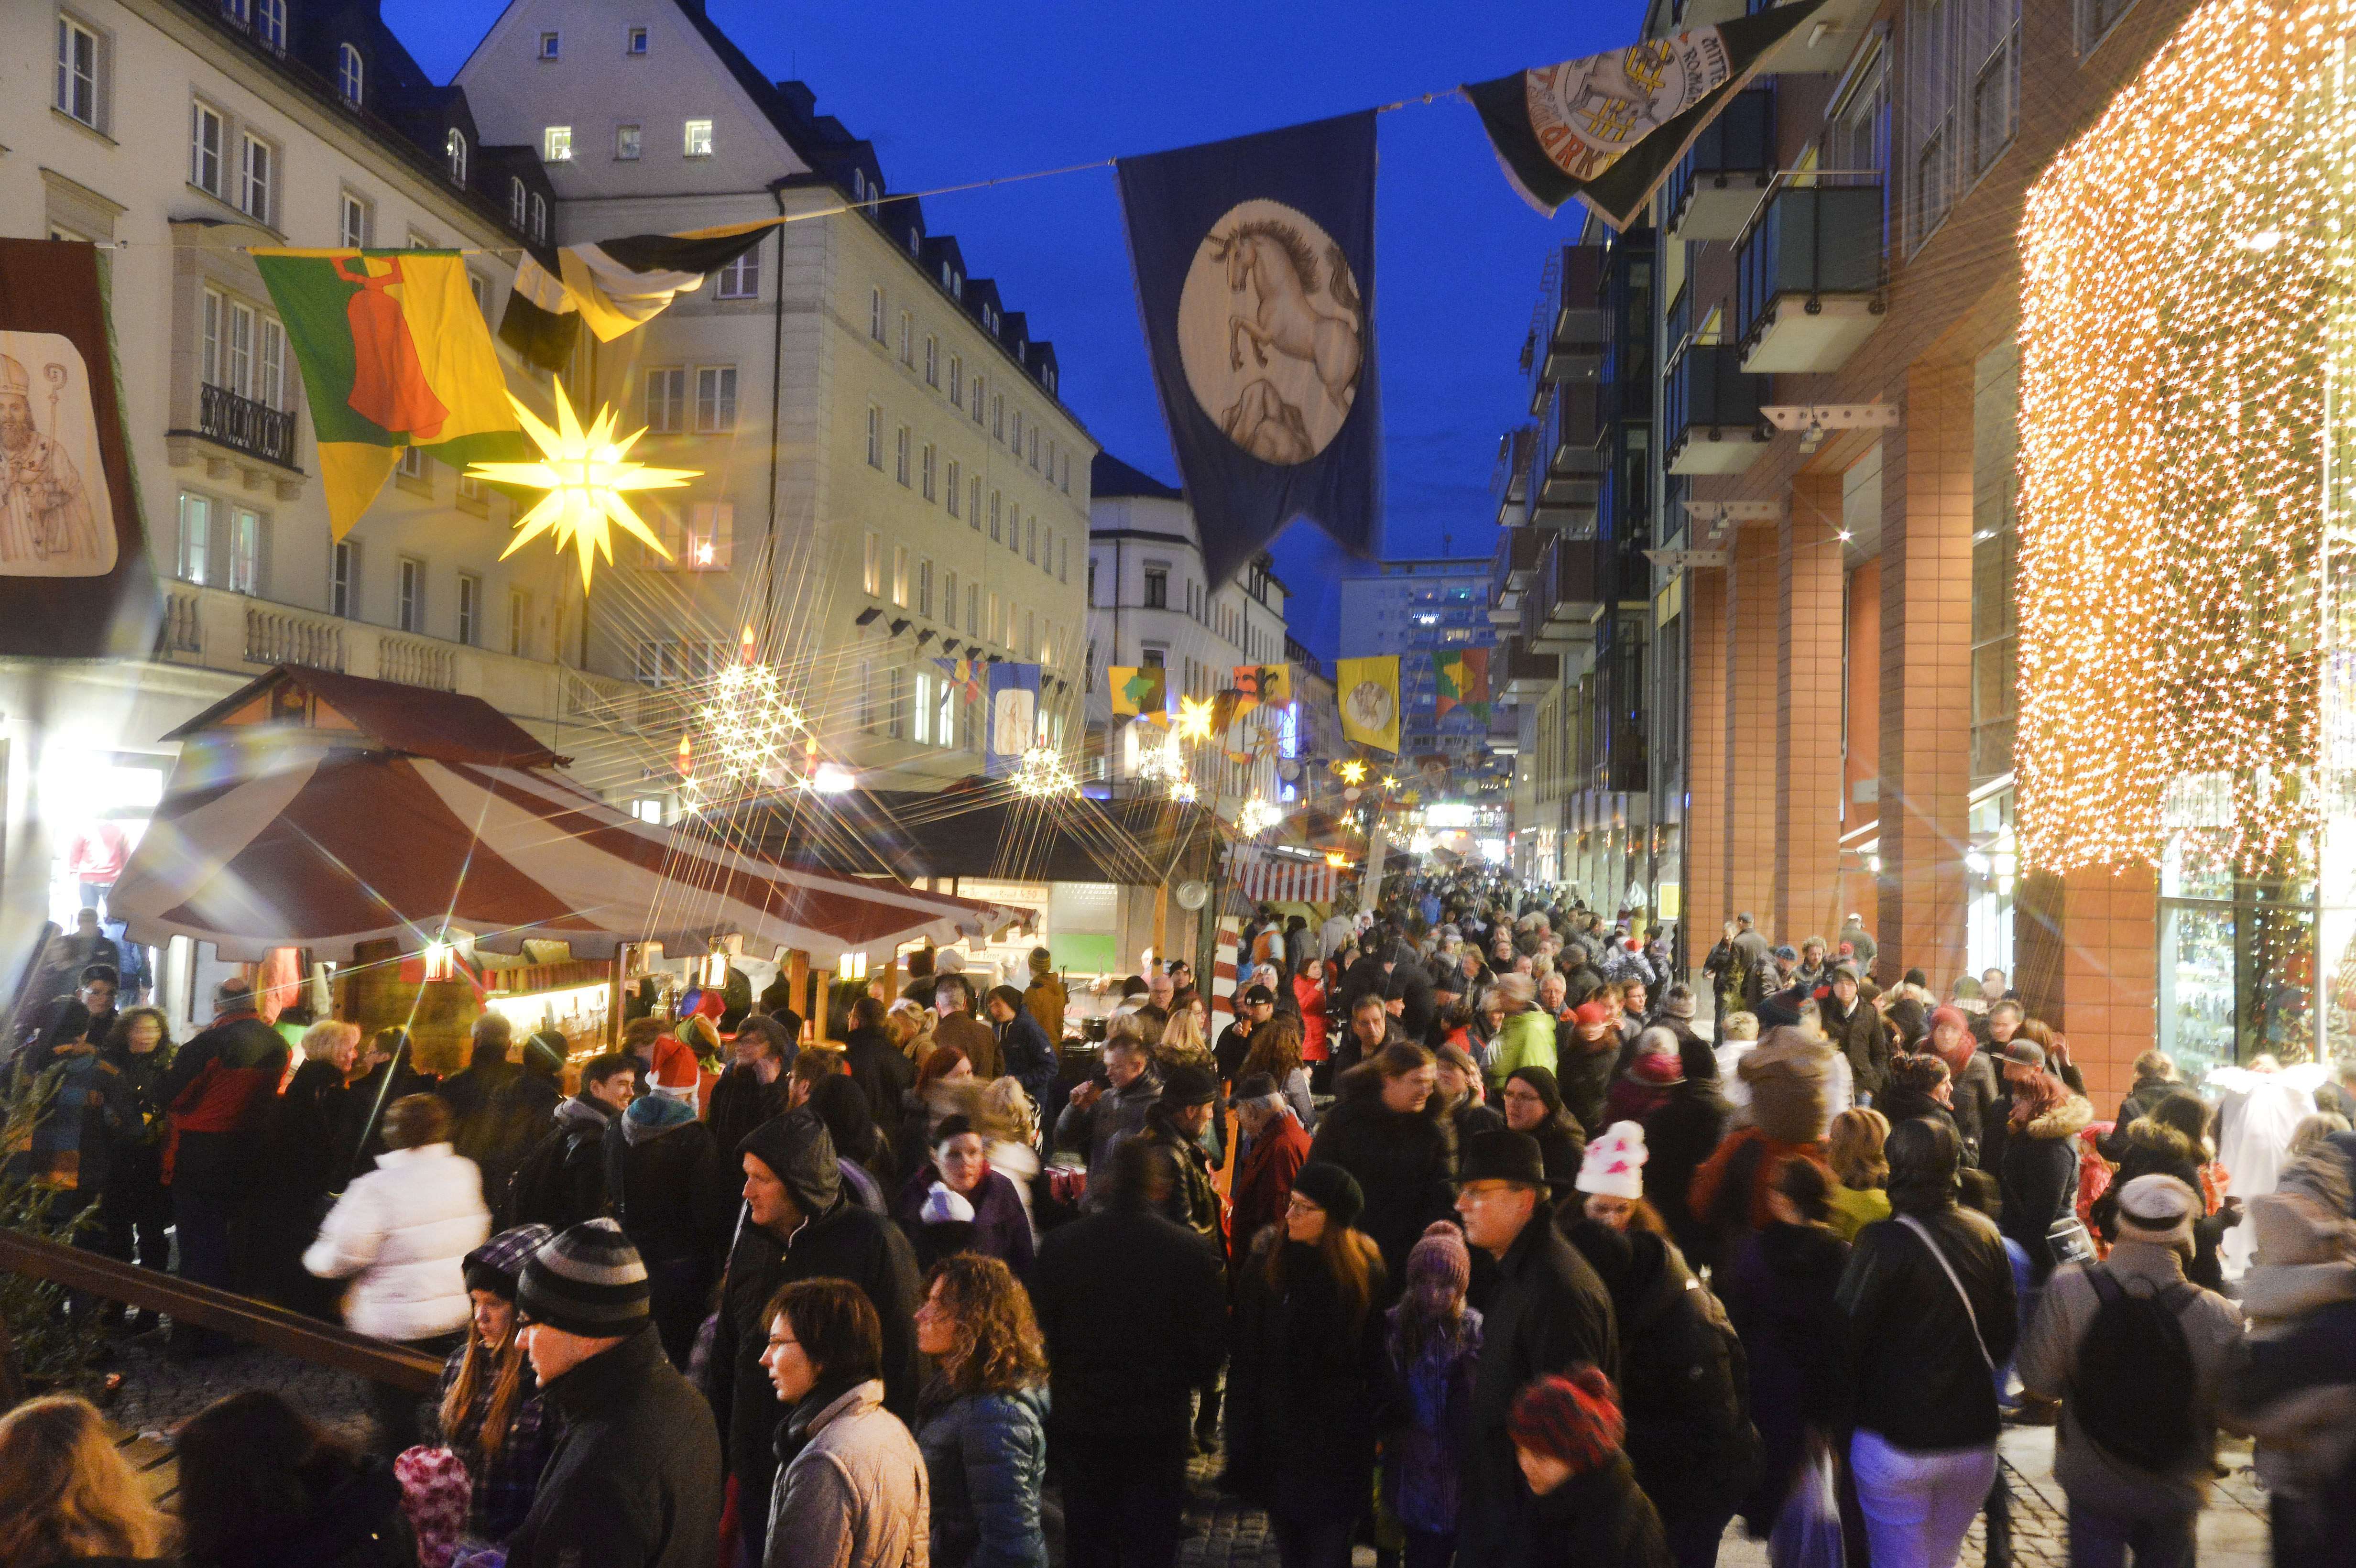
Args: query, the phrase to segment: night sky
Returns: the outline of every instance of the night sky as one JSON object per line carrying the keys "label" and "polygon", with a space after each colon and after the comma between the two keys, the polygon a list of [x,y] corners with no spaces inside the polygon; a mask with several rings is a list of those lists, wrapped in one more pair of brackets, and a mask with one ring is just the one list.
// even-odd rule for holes
{"label": "night sky", "polygon": [[[1633,41],[1643,0],[1432,5],[1395,0],[1318,0],[1315,4],[977,5],[891,0],[817,5],[712,0],[711,16],[768,75],[809,81],[823,112],[874,144],[890,190],[913,191],[1203,142],[1396,101]],[[1500,432],[1526,418],[1526,385],[1516,366],[1547,246],[1576,235],[1581,208],[1545,219],[1505,181],[1470,105],[1446,98],[1382,117],[1377,207],[1376,328],[1387,441],[1385,556],[1488,555],[1494,512],[1488,486]],[[1033,335],[1055,343],[1065,400],[1108,451],[1153,475],[1176,482],[1139,324],[1112,169],[1103,168],[925,201],[927,230],[956,234],[973,274],[996,278],[1008,308],[1026,311]],[[1335,653],[1337,603],[1330,585],[1348,560],[1308,525],[1294,525],[1275,545],[1279,573],[1293,591],[1293,634],[1327,659]],[[435,80],[449,80],[498,13],[482,0],[381,0],[383,16]]]}

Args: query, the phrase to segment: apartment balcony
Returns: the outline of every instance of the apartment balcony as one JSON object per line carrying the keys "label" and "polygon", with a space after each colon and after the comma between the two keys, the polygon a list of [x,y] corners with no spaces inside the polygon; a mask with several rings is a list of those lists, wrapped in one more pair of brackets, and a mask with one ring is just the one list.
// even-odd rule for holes
{"label": "apartment balcony", "polygon": [[1880,186],[1785,187],[1772,197],[1738,250],[1738,331],[1744,370],[1754,374],[1826,373],[1837,370],[1879,325],[1882,315],[1884,207]]}
{"label": "apartment balcony", "polygon": [[1526,640],[1534,651],[1549,654],[1567,654],[1593,642],[1593,614],[1602,602],[1598,570],[1599,546],[1593,541],[1559,535],[1549,543],[1535,577],[1524,620]]}
{"label": "apartment balcony", "polygon": [[1686,349],[1668,376],[1665,391],[1667,472],[1673,475],[1726,475],[1742,472],[1763,453],[1770,434],[1760,410],[1769,394],[1767,378],[1745,373],[1735,347],[1726,345],[1692,345]]}
{"label": "apartment balcony", "polygon": [[1598,445],[1600,387],[1590,385],[1557,387],[1544,410],[1529,479],[1530,521],[1540,526],[1591,537],[1595,520],[1596,487],[1603,459]]}
{"label": "apartment balcony", "polygon": [[1489,608],[1492,624],[1507,624],[1519,620],[1523,600],[1537,571],[1547,537],[1530,528],[1503,528],[1493,556]]}
{"label": "apartment balcony", "polygon": [[[1493,683],[1508,695],[1519,700],[1536,700],[1560,679],[1560,662],[1555,655],[1537,652],[1516,640],[1502,645],[1493,657],[1493,664],[1501,657],[1503,668],[1501,677],[1493,668]],[[1495,727],[1493,722],[1492,740],[1495,741]]]}
{"label": "apartment balcony", "polygon": [[1760,85],[1740,91],[1699,136],[1672,175],[1665,192],[1666,238],[1675,242],[1730,241],[1739,238],[1773,179],[1777,168],[1775,97],[1772,86]]}
{"label": "apartment balcony", "polygon": [[1563,251],[1553,297],[1549,337],[1540,368],[1541,379],[1554,385],[1592,379],[1597,373],[1605,345],[1607,325],[1603,312],[1597,307],[1597,288],[1601,276],[1601,251],[1594,246],[1568,246]]}
{"label": "apartment balcony", "polygon": [[200,385],[195,427],[166,431],[167,457],[173,467],[204,466],[210,480],[241,482],[248,490],[273,492],[276,499],[288,502],[301,497],[306,477],[295,464],[296,416],[214,385]]}

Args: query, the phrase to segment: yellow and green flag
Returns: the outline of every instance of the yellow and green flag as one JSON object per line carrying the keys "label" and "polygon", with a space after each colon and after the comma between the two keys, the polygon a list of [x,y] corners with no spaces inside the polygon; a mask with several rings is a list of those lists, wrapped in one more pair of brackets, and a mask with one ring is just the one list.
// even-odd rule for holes
{"label": "yellow and green flag", "polygon": [[1443,718],[1458,705],[1471,709],[1483,722],[1488,721],[1490,702],[1487,648],[1463,648],[1436,651],[1431,656],[1435,673],[1436,717]]}
{"label": "yellow and green flag", "polygon": [[303,375],[334,538],[341,539],[373,501],[405,448],[413,446],[461,469],[472,462],[520,459],[525,449],[484,316],[473,299],[462,257],[457,251],[258,249],[252,253],[281,316]]}
{"label": "yellow and green flag", "polygon": [[1167,725],[1166,670],[1162,667],[1111,667],[1108,668],[1112,715],[1116,718],[1149,717]]}
{"label": "yellow and green flag", "polygon": [[1399,660],[1397,655],[1336,660],[1336,688],[1344,737],[1351,742],[1395,753],[1399,750]]}

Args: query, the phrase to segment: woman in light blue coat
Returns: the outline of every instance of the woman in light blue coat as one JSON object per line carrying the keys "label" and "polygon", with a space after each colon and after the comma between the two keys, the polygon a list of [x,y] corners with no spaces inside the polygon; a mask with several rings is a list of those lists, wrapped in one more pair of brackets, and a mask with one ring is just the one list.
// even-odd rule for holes
{"label": "woman in light blue coat", "polygon": [[928,1275],[926,1295],[916,1316],[917,1349],[937,1363],[937,1374],[919,1396],[916,1437],[926,1467],[930,1504],[932,1568],[1045,1568],[1047,1554],[1039,1515],[1046,1455],[1047,1367],[1043,1340],[1027,1294],[1005,1263],[994,1258],[960,1253],[940,1260]]}

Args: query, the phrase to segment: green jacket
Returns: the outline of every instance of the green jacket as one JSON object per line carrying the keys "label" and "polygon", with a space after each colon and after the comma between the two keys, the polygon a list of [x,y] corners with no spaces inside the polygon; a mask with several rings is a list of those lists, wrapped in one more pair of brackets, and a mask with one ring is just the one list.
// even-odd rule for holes
{"label": "green jacket", "polygon": [[1493,1081],[1500,1084],[1515,1071],[1523,1067],[1542,1067],[1552,1072],[1557,1067],[1556,1032],[1554,1020],[1543,1010],[1535,1008],[1505,1017],[1494,1040],[1495,1052],[1492,1069]]}

